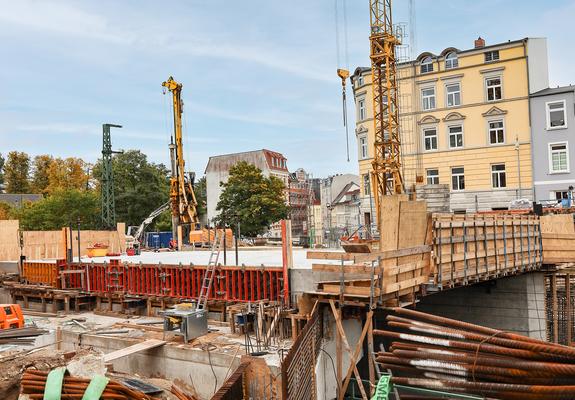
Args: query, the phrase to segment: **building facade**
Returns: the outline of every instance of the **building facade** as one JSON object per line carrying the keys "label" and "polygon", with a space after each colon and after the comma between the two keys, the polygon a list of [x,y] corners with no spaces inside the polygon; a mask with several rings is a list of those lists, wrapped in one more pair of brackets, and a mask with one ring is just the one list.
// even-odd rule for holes
{"label": "building facade", "polygon": [[568,195],[575,186],[575,171],[570,164],[571,160],[575,160],[575,86],[550,88],[539,91],[531,95],[531,114],[535,200],[542,202],[549,200],[555,202],[574,197]]}
{"label": "building facade", "polygon": [[292,237],[296,239],[300,238],[300,243],[302,237],[307,237],[309,232],[309,209],[312,205],[311,198],[312,194],[310,189],[310,185],[306,172],[301,167],[294,172],[290,173],[288,190],[289,194],[290,215],[292,232]]}
{"label": "building facade", "polygon": [[[252,151],[214,156],[210,157],[205,170],[207,198],[207,214],[208,222],[211,223],[218,213],[216,209],[222,190],[221,184],[228,181],[230,168],[241,161],[245,161],[258,167],[262,172],[265,177],[274,176],[280,179],[284,184],[286,188],[286,203],[289,200],[288,187],[289,174],[287,166],[287,159],[281,153],[263,149]],[[281,237],[281,230],[278,222],[272,225],[269,233],[271,237],[277,238]]]}
{"label": "building facade", "polygon": [[[321,209],[321,217],[323,232],[323,241],[325,245],[332,246],[338,245],[339,238],[347,233],[350,233],[358,227],[358,216],[360,211],[359,180],[359,176],[352,174],[342,174],[328,177],[322,180],[320,185]],[[353,207],[350,198],[355,195]]]}
{"label": "building facade", "polygon": [[[546,38],[525,39],[487,46],[480,37],[472,48],[466,51],[449,47],[437,55],[426,51],[415,60],[398,64],[400,127],[402,146],[402,172],[407,191],[412,191],[416,184],[448,184],[450,188],[450,207],[452,211],[470,212],[508,207],[511,201],[518,198],[533,199],[533,188],[530,125],[529,95],[548,87],[548,75]],[[361,180],[362,216],[372,219],[374,203],[369,178],[374,148],[371,72],[370,68],[357,68],[352,78],[356,109],[356,132]]]}

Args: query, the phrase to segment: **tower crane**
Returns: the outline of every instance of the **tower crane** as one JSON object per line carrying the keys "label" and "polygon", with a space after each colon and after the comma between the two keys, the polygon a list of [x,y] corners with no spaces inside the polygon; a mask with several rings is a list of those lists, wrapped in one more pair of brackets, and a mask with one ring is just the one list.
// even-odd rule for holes
{"label": "tower crane", "polygon": [[161,85],[172,93],[172,99],[174,130],[169,147],[170,151],[171,165],[170,194],[170,205],[172,216],[172,229],[173,239],[177,238],[177,227],[181,225],[188,225],[191,229],[195,229],[199,228],[199,220],[197,210],[197,203],[193,188],[194,177],[192,173],[186,174],[183,148],[182,121],[183,103],[181,98],[182,84],[176,81],[170,76],[167,81],[163,82]]}
{"label": "tower crane", "polygon": [[371,181],[374,188],[375,203],[378,217],[380,216],[380,200],[382,196],[393,194],[400,194],[404,192],[404,185],[400,170],[401,164],[400,158],[401,149],[399,126],[398,87],[396,56],[396,47],[400,42],[394,32],[391,9],[392,0],[370,0],[370,52],[372,79],[373,113],[374,129],[374,158],[372,162]]}

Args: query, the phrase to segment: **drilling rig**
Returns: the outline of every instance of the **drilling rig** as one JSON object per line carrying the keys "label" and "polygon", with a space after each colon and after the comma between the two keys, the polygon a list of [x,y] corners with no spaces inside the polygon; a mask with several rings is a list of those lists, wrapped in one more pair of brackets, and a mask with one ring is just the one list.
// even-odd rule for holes
{"label": "drilling rig", "polygon": [[396,56],[396,47],[400,42],[394,33],[391,9],[392,0],[370,0],[370,52],[372,79],[373,113],[374,129],[374,158],[372,163],[371,180],[374,190],[375,203],[378,219],[381,212],[380,200],[382,196],[404,193],[404,185],[400,170],[401,164],[400,158],[401,150],[399,127],[398,87]]}
{"label": "drilling rig", "polygon": [[193,173],[186,174],[183,147],[182,119],[183,103],[181,98],[182,84],[177,82],[170,76],[167,81],[163,82],[162,86],[172,93],[172,99],[174,131],[169,144],[171,164],[170,195],[170,205],[172,217],[172,235],[175,240],[178,236],[178,226],[187,227],[186,231],[199,229],[199,220],[197,212],[197,202],[193,189],[194,177]]}

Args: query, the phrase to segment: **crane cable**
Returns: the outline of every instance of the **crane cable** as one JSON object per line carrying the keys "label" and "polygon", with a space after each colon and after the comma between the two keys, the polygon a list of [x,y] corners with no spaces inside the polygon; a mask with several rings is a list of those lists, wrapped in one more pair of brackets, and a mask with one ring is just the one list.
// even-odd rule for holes
{"label": "crane cable", "polygon": [[[342,101],[343,123],[345,128],[347,161],[348,162],[350,161],[349,138],[349,130],[347,118],[347,100],[345,86],[345,81],[343,81],[342,94]],[[334,0],[334,15],[335,25],[336,47],[337,68],[341,65],[340,44],[339,17],[338,4],[339,0]],[[348,36],[347,25],[347,16],[346,1],[342,0],[344,32],[344,47],[345,67],[348,72],[349,70]]]}

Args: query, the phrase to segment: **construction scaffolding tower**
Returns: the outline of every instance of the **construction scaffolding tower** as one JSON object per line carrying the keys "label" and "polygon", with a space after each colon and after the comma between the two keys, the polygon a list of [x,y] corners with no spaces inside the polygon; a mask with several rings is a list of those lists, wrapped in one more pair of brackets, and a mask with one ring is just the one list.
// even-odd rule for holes
{"label": "construction scaffolding tower", "polygon": [[110,129],[111,127],[118,128],[122,128],[122,125],[108,124],[103,124],[103,136],[102,159],[102,170],[101,193],[101,215],[103,227],[107,229],[116,229],[115,199],[114,194],[114,184],[112,164],[112,155],[116,153],[124,153],[121,151],[113,151],[112,149]]}

